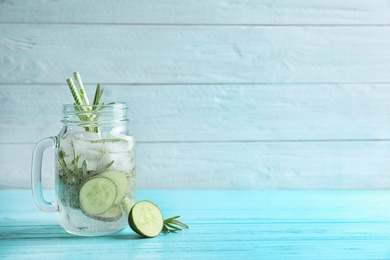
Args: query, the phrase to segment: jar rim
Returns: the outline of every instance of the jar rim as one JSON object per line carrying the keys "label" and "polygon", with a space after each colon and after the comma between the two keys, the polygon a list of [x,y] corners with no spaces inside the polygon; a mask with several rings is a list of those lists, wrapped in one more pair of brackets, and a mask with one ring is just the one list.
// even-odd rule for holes
{"label": "jar rim", "polygon": [[67,103],[69,104],[63,104],[62,116],[63,115],[61,122],[65,125],[89,126],[93,127],[97,126],[110,125],[120,125],[124,124],[128,122],[127,115],[127,104],[124,102],[116,102],[114,103],[103,104],[95,106],[91,105],[78,105]]}
{"label": "jar rim", "polygon": [[111,103],[95,105],[79,105],[72,103],[67,103],[63,104],[63,109],[65,110],[69,110],[69,109],[73,110],[75,108],[86,108],[97,107],[114,108],[120,108],[124,109],[127,108],[127,103],[125,102],[113,102]]}

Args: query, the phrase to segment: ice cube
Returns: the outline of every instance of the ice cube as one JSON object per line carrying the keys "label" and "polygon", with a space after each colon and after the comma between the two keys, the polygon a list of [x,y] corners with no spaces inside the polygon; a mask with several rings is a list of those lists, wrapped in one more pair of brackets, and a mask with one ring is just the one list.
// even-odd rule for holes
{"label": "ice cube", "polygon": [[[72,169],[76,166],[77,168],[81,168],[84,160],[86,160],[88,170],[95,170],[99,163],[102,157],[102,152],[101,152],[104,148],[104,144],[99,142],[100,138],[97,133],[84,132],[86,133],[77,133],[73,135],[69,135],[60,141],[60,147],[63,151],[65,155],[65,161],[70,169]],[[77,165],[73,165],[76,161],[75,160],[78,156]]]}
{"label": "ice cube", "polygon": [[134,142],[132,137],[117,133],[114,135],[109,134],[103,138],[98,133],[92,132],[82,132],[67,136],[61,140],[60,146],[66,156],[65,157],[65,162],[71,170],[75,167],[74,163],[75,163],[74,159],[78,157],[76,168],[82,168],[83,161],[85,160],[87,164],[87,170],[96,170],[108,164],[112,161],[115,163],[109,168],[112,170],[122,171],[127,173],[133,170],[135,166],[133,149],[134,147]]}
{"label": "ice cube", "polygon": [[111,133],[103,138],[104,144],[105,144],[104,149],[107,153],[115,153],[128,152],[132,150],[133,150],[134,142],[132,137],[117,133],[118,134],[112,134],[112,131]]}
{"label": "ice cube", "polygon": [[101,140],[102,138],[100,133],[93,132],[89,132],[89,131],[87,132],[82,132],[74,134],[74,137],[82,141],[94,141]]}
{"label": "ice cube", "polygon": [[112,161],[114,161],[113,165],[110,168],[110,170],[114,170],[121,171],[127,173],[129,173],[134,170],[135,164],[135,162],[134,153],[130,151],[122,153],[108,153],[103,155],[102,161],[101,161],[104,166]]}

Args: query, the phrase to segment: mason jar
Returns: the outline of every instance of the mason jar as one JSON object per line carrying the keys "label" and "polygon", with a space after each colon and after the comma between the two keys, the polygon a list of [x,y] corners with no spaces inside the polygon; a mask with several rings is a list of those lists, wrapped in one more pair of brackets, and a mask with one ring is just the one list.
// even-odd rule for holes
{"label": "mason jar", "polygon": [[[135,150],[135,142],[133,136],[129,134],[127,127],[128,121],[126,112],[127,108],[126,103],[118,103],[94,106],[67,104],[63,105],[62,128],[57,136],[48,137],[37,143],[33,153],[32,176],[32,186],[34,201],[41,210],[48,212],[56,212],[59,224],[69,233],[81,236],[97,236],[106,235],[118,232],[126,227],[129,212],[135,201],[135,179],[136,175]],[[41,173],[43,151],[49,147],[54,147],[55,155],[55,201],[47,202],[42,196]]]}

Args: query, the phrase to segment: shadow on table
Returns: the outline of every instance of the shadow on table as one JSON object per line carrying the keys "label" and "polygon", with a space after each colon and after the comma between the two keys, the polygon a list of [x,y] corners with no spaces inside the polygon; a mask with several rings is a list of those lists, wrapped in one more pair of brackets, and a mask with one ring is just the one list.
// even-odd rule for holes
{"label": "shadow on table", "polygon": [[143,239],[139,236],[128,229],[122,230],[121,232],[114,234],[105,236],[91,237],[85,237],[73,235],[68,233],[59,225],[32,225],[14,226],[11,225],[7,226],[0,227],[0,240],[27,239],[32,239],[36,240],[39,239],[86,239],[90,238],[121,239],[126,240]]}

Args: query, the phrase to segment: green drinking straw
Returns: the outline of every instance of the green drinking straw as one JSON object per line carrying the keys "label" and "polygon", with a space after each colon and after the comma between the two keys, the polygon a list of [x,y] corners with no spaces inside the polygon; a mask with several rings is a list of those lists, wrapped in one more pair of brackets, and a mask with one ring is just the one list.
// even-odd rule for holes
{"label": "green drinking straw", "polygon": [[[71,77],[66,80],[67,81],[69,88],[75,101],[75,105],[79,105],[83,105],[83,103],[79,93]],[[93,115],[89,115],[79,114],[77,116],[83,121],[94,121]],[[98,128],[96,127],[92,127],[86,126],[84,127],[86,131],[91,131],[98,132]],[[82,108],[75,106],[75,110],[79,112],[83,110],[84,111],[90,111],[90,109],[91,108],[81,107]]]}
{"label": "green drinking straw", "polygon": [[82,82],[81,77],[79,72],[74,72],[73,75],[77,86],[82,100],[84,105],[88,105],[90,104],[84,87]]}
{"label": "green drinking straw", "polygon": [[69,88],[75,101],[75,104],[78,105],[83,105],[83,103],[79,93],[78,92],[77,88],[76,88],[72,79],[73,78],[69,78],[65,81],[67,81]]}

